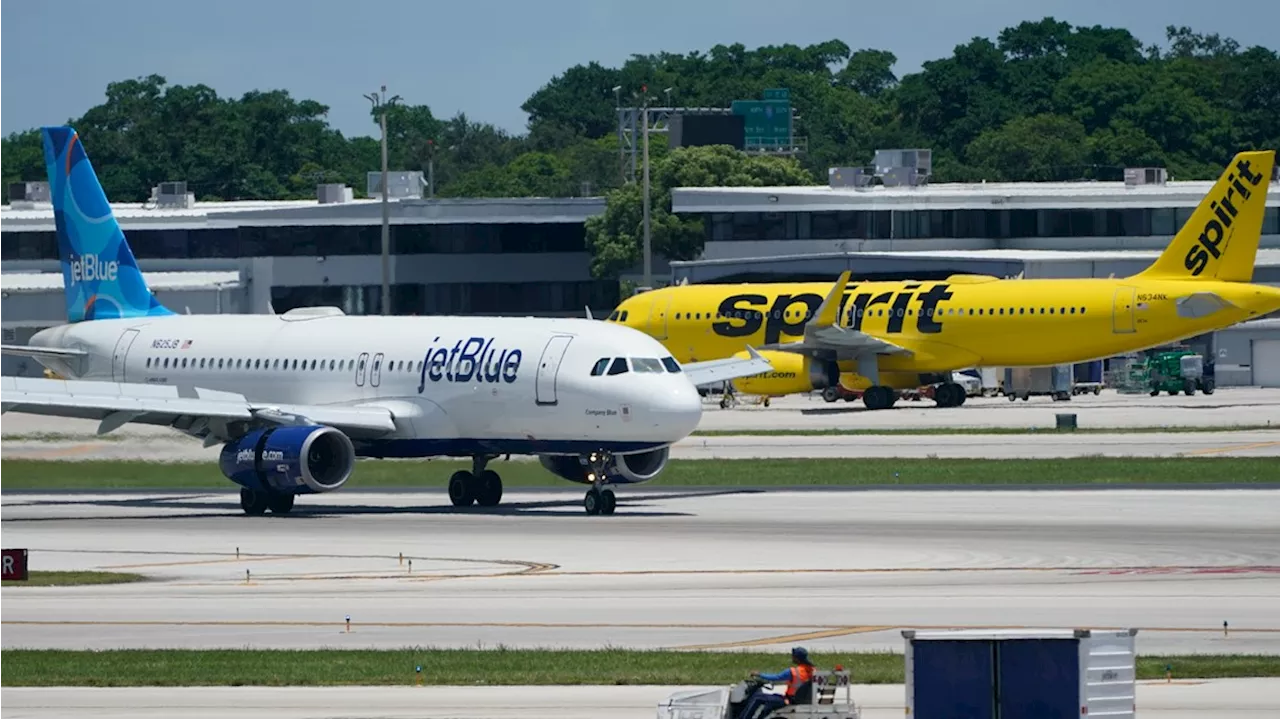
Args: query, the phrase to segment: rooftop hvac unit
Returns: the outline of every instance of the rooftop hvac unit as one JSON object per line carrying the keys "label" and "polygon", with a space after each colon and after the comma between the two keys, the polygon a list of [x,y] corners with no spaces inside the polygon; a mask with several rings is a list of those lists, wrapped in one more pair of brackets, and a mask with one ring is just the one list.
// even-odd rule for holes
{"label": "rooftop hvac unit", "polygon": [[872,184],[874,176],[863,167],[831,167],[829,171],[829,188],[856,188],[867,187]]}
{"label": "rooftop hvac unit", "polygon": [[[423,193],[424,183],[422,171],[389,171],[387,175],[389,192],[387,193],[388,199],[398,199],[409,198],[420,199]],[[380,197],[382,193],[381,183],[382,172],[367,172],[367,189],[366,194],[371,197]]]}
{"label": "rooftop hvac unit", "polygon": [[48,182],[34,182],[17,182],[8,184],[8,198],[11,203],[27,203],[50,202],[50,190]]}
{"label": "rooftop hvac unit", "polygon": [[320,204],[335,204],[353,201],[353,190],[344,184],[340,183],[326,183],[317,185],[317,199]]}
{"label": "rooftop hvac unit", "polygon": [[931,175],[932,165],[932,154],[930,149],[891,149],[876,151],[874,159],[875,174],[880,177],[883,184],[887,186],[913,186],[926,184]]}
{"label": "rooftop hvac unit", "polygon": [[1167,181],[1167,171],[1165,168],[1153,167],[1138,167],[1136,168],[1126,168],[1124,172],[1124,184],[1129,187],[1144,185],[1164,185]]}
{"label": "rooftop hvac unit", "polygon": [[186,208],[194,204],[194,194],[188,191],[186,181],[177,181],[175,182],[163,182],[153,189],[152,198],[157,206],[169,208]]}

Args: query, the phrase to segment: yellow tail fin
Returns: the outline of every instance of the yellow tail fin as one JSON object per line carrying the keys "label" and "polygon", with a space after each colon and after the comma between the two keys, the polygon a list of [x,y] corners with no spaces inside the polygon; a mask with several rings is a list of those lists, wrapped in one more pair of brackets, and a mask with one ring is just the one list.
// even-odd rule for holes
{"label": "yellow tail fin", "polygon": [[1244,282],[1251,281],[1261,232],[1267,196],[1275,162],[1275,151],[1256,151],[1237,154],[1210,191],[1153,265],[1135,276],[1152,279],[1193,279]]}

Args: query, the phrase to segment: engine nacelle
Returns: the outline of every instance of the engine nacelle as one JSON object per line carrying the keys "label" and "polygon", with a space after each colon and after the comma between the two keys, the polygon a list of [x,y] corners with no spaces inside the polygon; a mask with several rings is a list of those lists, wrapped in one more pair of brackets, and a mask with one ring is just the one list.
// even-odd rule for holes
{"label": "engine nacelle", "polygon": [[253,431],[223,446],[219,461],[221,471],[236,484],[251,489],[291,495],[329,492],[340,488],[352,474],[355,462],[355,451],[349,438],[336,428],[322,426],[281,426]]}
{"label": "engine nacelle", "polygon": [[[607,473],[611,483],[639,484],[655,479],[664,469],[669,457],[669,447],[664,447],[645,452],[623,455],[614,455],[607,466]],[[539,455],[539,461],[546,469],[557,476],[572,482],[591,485],[592,479],[588,477],[589,469],[577,456]]]}
{"label": "engine nacelle", "polygon": [[[763,373],[733,380],[734,389],[743,394],[765,396],[781,396],[823,389],[837,385],[840,380],[839,368],[835,361],[816,360],[808,356],[790,352],[774,351],[760,351],[761,355],[772,365],[773,369]],[[749,356],[745,351],[734,356],[746,360]]]}

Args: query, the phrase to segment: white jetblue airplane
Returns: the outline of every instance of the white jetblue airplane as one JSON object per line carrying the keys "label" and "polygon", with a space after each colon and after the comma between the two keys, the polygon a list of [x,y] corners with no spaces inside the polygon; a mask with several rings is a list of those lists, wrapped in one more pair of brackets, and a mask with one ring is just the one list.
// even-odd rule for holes
{"label": "white jetblue airplane", "polygon": [[695,430],[702,413],[695,385],[757,374],[771,367],[761,356],[680,366],[662,345],[638,330],[588,319],[350,316],[333,307],[298,308],[279,315],[178,315],[162,306],[148,288],[75,131],[67,126],[42,128],[70,323],[38,332],[28,346],[3,346],[3,352],[30,356],[69,380],[4,377],[0,410],[100,420],[99,434],[132,422],[170,426],[213,445],[221,444],[220,469],[241,488],[241,506],[249,514],[290,512],[296,495],[337,490],[351,477],[357,457],[472,457],[474,469],[453,474],[447,490],[454,505],[496,506],[502,497],[502,480],[486,463],[501,455],[537,455],[545,469],[569,481],[591,485],[584,502],[587,514],[613,514],[617,500],[607,485],[647,482],[664,470],[671,445]]}

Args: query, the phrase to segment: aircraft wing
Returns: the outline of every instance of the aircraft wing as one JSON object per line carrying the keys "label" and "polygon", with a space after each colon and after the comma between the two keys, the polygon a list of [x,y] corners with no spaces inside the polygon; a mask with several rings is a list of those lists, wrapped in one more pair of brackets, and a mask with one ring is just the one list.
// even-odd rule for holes
{"label": "aircraft wing", "polygon": [[83,350],[39,347],[22,345],[0,345],[0,352],[6,354],[35,357],[58,358],[71,358],[87,356],[88,353]]}
{"label": "aircraft wing", "polygon": [[810,321],[805,325],[803,338],[800,342],[778,343],[760,346],[760,349],[790,352],[839,359],[854,359],[860,356],[886,354],[912,354],[907,348],[863,332],[842,327],[839,322],[840,304],[851,273],[846,270],[840,276]]}
{"label": "aircraft wing", "polygon": [[729,358],[686,364],[682,365],[682,370],[696,386],[701,386],[754,375],[772,370],[772,365],[753,348],[747,347],[750,359]]}
{"label": "aircraft wing", "polygon": [[35,414],[100,420],[99,434],[104,434],[130,422],[189,428],[203,423],[216,426],[231,421],[255,421],[280,424],[312,423],[334,427],[343,431],[379,434],[394,431],[395,424],[390,411],[384,408],[369,406],[283,405],[252,402],[240,394],[192,387],[72,380],[59,380],[19,377],[2,377],[0,381],[0,412],[14,411]]}

